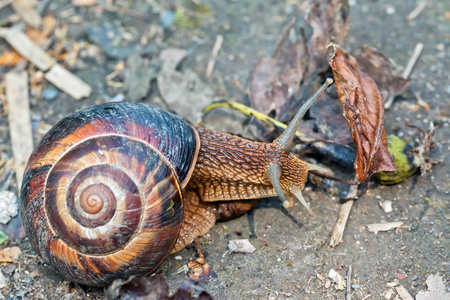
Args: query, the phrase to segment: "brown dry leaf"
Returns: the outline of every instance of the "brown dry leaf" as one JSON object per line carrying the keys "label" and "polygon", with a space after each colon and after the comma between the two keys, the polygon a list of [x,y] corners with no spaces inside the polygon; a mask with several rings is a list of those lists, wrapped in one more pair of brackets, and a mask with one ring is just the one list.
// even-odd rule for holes
{"label": "brown dry leaf", "polygon": [[257,110],[267,114],[274,109],[278,118],[282,113],[281,109],[289,99],[297,90],[299,86],[307,67],[308,62],[307,60],[308,56],[305,41],[301,38],[293,44],[287,46],[288,35],[294,24],[295,18],[283,29],[283,32],[279,39],[274,55],[271,57],[263,57],[256,64],[251,77],[249,88],[249,93],[251,106]]}
{"label": "brown dry leaf", "polygon": [[191,296],[194,291],[202,290],[194,280],[187,278],[176,292],[171,296],[169,296],[169,287],[164,276],[158,275],[149,277],[137,277],[133,276],[126,280],[117,279],[107,289],[105,293],[105,299],[117,299],[119,296],[121,299],[156,300],[165,300],[188,299],[213,300],[212,298],[207,292],[203,291],[196,297]]}
{"label": "brown dry leaf", "polygon": [[323,72],[328,68],[328,63],[326,59],[328,52],[328,45],[332,42],[338,44],[343,44],[348,33],[349,25],[348,27],[349,6],[348,1],[338,0],[330,0],[323,9],[319,3],[312,4],[303,7],[303,12],[306,21],[313,29],[313,33],[307,44],[308,52],[310,56],[307,77]]}
{"label": "brown dry leaf", "polygon": [[249,94],[251,107],[266,114],[274,110],[276,114],[275,119],[283,121],[289,121],[295,112],[301,104],[296,99],[300,98],[301,94],[308,94],[312,85],[323,78],[319,75],[328,69],[327,54],[327,45],[333,40],[341,42],[346,38],[348,27],[348,2],[341,0],[333,0],[323,4],[306,4],[302,6],[305,22],[312,27],[313,33],[308,40],[302,28],[298,40],[293,43],[288,43],[290,32],[294,27],[295,19],[285,26],[277,42],[273,56],[261,58],[254,68],[249,85]]}
{"label": "brown dry leaf", "polygon": [[352,137],[356,147],[356,157],[354,165],[357,177],[360,182],[364,181],[373,174],[382,171],[394,171],[396,170],[391,157],[387,149],[387,144],[386,135],[384,127],[384,102],[380,92],[372,78],[366,74],[359,70],[356,60],[345,52],[338,46],[333,44],[329,47],[334,51],[330,63],[335,79],[337,92],[348,124],[351,130]]}
{"label": "brown dry leaf", "polygon": [[356,57],[360,70],[368,74],[376,83],[382,94],[384,99],[387,99],[391,97],[395,97],[402,94],[410,84],[410,80],[403,78],[401,74],[387,57],[373,48],[366,45],[360,46],[360,52]]}

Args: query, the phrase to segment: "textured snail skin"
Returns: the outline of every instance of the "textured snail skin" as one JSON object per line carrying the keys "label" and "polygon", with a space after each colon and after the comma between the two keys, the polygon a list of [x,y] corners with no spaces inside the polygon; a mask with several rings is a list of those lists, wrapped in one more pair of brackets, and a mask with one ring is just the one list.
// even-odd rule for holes
{"label": "textured snail skin", "polygon": [[179,233],[183,217],[183,204],[182,191],[192,173],[199,147],[197,132],[180,118],[156,108],[137,104],[122,103],[101,105],[82,110],[65,118],[49,131],[35,149],[28,161],[21,190],[21,212],[24,228],[33,247],[47,263],[68,279],[83,284],[94,286],[105,286],[117,278],[127,278],[132,274],[140,276],[150,273],[159,266],[174,246]]}

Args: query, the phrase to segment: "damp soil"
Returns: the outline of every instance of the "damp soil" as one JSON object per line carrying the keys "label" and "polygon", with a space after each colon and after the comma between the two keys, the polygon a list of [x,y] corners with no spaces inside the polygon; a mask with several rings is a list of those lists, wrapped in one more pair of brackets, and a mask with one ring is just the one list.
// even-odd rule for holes
{"label": "damp soil", "polygon": [[[449,254],[450,146],[449,114],[450,106],[450,2],[433,0],[413,22],[405,20],[416,5],[415,1],[354,1],[350,3],[350,28],[345,49],[354,53],[362,43],[375,47],[398,64],[405,67],[417,43],[424,42],[424,50],[411,76],[411,86],[385,114],[386,132],[400,135],[414,143],[418,131],[405,127],[405,121],[426,129],[431,121],[438,125],[435,138],[437,147],[432,153],[434,159],[441,162],[433,167],[418,187],[418,174],[393,187],[373,183],[364,196],[355,202],[341,244],[332,249],[326,241],[336,221],[341,205],[338,198],[327,191],[307,185],[304,195],[317,215],[312,218],[298,202],[287,211],[276,198],[262,200],[250,213],[230,221],[216,224],[208,234],[200,239],[202,249],[216,276],[202,286],[215,299],[344,299],[346,292],[338,289],[333,281],[328,287],[326,278],[331,268],[344,277],[351,265],[352,299],[384,299],[389,290],[387,283],[398,281],[413,296],[426,288],[425,281],[430,274],[440,274],[448,286],[450,278]],[[180,69],[194,71],[215,92],[210,102],[221,99],[233,100],[248,104],[245,88],[258,58],[271,54],[282,29],[296,13],[296,1],[192,1],[203,5],[198,7],[187,1],[113,1],[116,6],[125,6],[139,14],[129,14],[120,9],[116,12],[85,7],[73,7],[70,1],[49,1],[42,14],[55,13],[57,23],[67,23],[67,38],[78,43],[91,43],[99,49],[95,56],[80,57],[71,70],[92,86],[93,92],[90,97],[76,101],[60,91],[54,100],[47,100],[42,96],[30,98],[33,123],[55,124],[62,116],[88,106],[109,101],[123,90],[124,86],[108,84],[106,78],[124,58],[131,56],[127,49],[120,49],[108,55],[101,47],[115,47],[103,41],[94,42],[93,27],[105,30],[103,24],[109,24],[134,38],[150,35],[146,58],[150,58],[166,48],[186,49],[188,54]],[[81,286],[65,281],[33,255],[28,238],[10,242],[8,246],[17,245],[23,250],[18,264],[8,263],[0,265],[8,286],[0,289],[0,299],[103,299],[103,290]],[[188,262],[196,257],[195,248],[189,247],[167,259],[157,271],[166,277],[171,288],[176,289],[187,276],[186,269]],[[238,114],[222,111],[207,120],[207,126],[238,134],[246,134],[248,120]],[[373,233],[366,231],[364,224],[401,221],[409,227],[399,231]],[[257,249],[251,254],[229,254],[227,246],[229,240],[247,238]],[[224,41],[216,61],[212,78],[206,79],[205,73],[214,43],[218,34],[223,35]],[[138,102],[172,108],[159,96],[153,80],[146,95]],[[1,118],[0,146],[4,156],[12,157],[6,118]],[[194,17],[177,16],[174,22],[162,11],[169,11],[175,7],[185,7]],[[379,205],[379,201],[392,201],[393,211],[387,214]],[[419,105],[416,94],[429,105],[429,111]],[[9,49],[4,41],[0,41],[0,52]],[[160,26],[162,22],[169,22],[167,27]],[[124,82],[120,76],[112,80]],[[199,112],[203,109],[192,104]],[[16,191],[13,183],[9,189]]]}

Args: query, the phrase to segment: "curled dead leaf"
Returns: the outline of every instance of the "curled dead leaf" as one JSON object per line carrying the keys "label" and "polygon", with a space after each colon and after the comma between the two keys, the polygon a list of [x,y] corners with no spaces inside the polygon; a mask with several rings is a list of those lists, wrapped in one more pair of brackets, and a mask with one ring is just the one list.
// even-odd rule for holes
{"label": "curled dead leaf", "polygon": [[337,45],[333,44],[329,47],[333,50],[333,55],[329,62],[335,79],[338,96],[344,111],[344,115],[351,130],[352,137],[356,147],[356,158],[354,164],[357,178],[360,182],[364,181],[373,174],[382,171],[390,172],[396,170],[391,157],[387,149],[387,142],[384,124],[384,102],[380,92],[374,80],[369,76],[360,70],[355,59],[350,56]]}
{"label": "curled dead leaf", "polygon": [[347,35],[348,29],[348,0],[333,0],[323,4],[305,2],[301,9],[304,16],[304,22],[312,28],[312,34],[307,38],[304,27],[299,31],[297,40],[291,43],[289,41],[296,22],[295,18],[285,26],[277,42],[274,53],[271,57],[260,58],[253,71],[249,86],[249,95],[251,107],[265,114],[275,111],[275,119],[285,122],[289,121],[302,103],[297,100],[310,93],[310,89],[316,89],[315,84],[323,80],[321,74],[328,70],[327,55],[327,45],[332,41],[342,43]]}

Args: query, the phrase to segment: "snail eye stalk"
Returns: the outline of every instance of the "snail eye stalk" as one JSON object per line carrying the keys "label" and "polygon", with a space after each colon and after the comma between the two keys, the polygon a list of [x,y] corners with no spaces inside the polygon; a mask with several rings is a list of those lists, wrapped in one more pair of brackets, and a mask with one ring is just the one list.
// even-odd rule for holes
{"label": "snail eye stalk", "polygon": [[[276,139],[271,143],[280,150],[289,151],[292,146],[295,134],[306,112],[311,106],[326,89],[329,86],[334,82],[329,77],[316,93],[306,101],[296,114],[284,132]],[[281,186],[280,180],[283,170],[281,165],[278,162],[274,161],[269,163],[266,169],[266,175],[277,193],[284,207],[287,208],[292,206],[294,202],[288,200]],[[300,186],[296,184],[291,184],[289,187],[289,192],[295,195],[295,196],[302,204],[313,217],[315,214],[310,207],[302,195]],[[307,167],[316,170],[315,166],[307,164]],[[328,171],[322,168],[317,167],[321,171]],[[304,182],[302,180],[302,187]]]}
{"label": "snail eye stalk", "polygon": [[293,141],[296,132],[306,112],[328,86],[330,86],[333,82],[332,78],[328,78],[325,82],[315,94],[310,98],[306,101],[296,114],[284,132],[276,139],[273,142],[274,145],[283,150],[289,151],[292,146]]}

